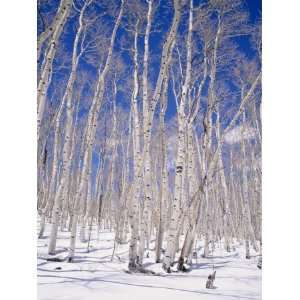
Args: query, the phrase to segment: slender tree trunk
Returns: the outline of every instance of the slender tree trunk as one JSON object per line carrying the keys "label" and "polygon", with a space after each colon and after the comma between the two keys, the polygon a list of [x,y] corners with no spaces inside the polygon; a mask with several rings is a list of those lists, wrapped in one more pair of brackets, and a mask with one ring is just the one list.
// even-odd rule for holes
{"label": "slender tree trunk", "polygon": [[250,238],[255,251],[259,251],[256,244],[256,240],[253,228],[251,221],[251,215],[249,203],[249,197],[248,182],[247,169],[245,161],[246,159],[246,155],[245,142],[243,138],[242,143],[243,162],[244,161],[242,172],[243,182],[242,188],[243,192],[243,201],[244,211],[243,213],[245,225],[245,232],[246,230],[245,237],[246,241],[248,240],[248,236]]}
{"label": "slender tree trunk", "polygon": [[[222,207],[223,210],[222,213],[224,232],[225,244],[225,248],[229,253],[230,251],[230,243],[229,245],[230,234],[235,235],[234,230],[234,223],[233,225],[232,215],[229,206],[229,199],[228,186],[226,181],[222,155],[222,145],[217,149],[218,153],[218,167],[222,189],[223,194],[222,195],[223,204]],[[219,106],[217,103],[217,116],[216,125],[217,137],[219,140],[221,135],[219,111]]]}
{"label": "slender tree trunk", "polygon": [[75,249],[76,237],[77,223],[79,215],[79,210],[83,197],[84,190],[87,182],[90,175],[91,159],[91,153],[95,138],[97,126],[97,121],[100,110],[103,100],[105,85],[106,77],[110,69],[111,65],[112,57],[116,34],[120,24],[123,13],[125,0],[121,0],[121,7],[113,29],[112,35],[110,40],[110,44],[104,67],[101,73],[100,72],[95,92],[89,112],[87,124],[86,140],[86,144],[84,149],[83,162],[81,173],[81,177],[78,188],[76,192],[75,199],[75,208],[74,212],[75,214],[73,222],[71,238],[70,242],[69,261],[71,262],[73,259]]}
{"label": "slender tree trunk", "polygon": [[46,223],[45,220],[46,222],[46,216],[44,212],[41,216],[40,227],[40,229],[38,237],[39,239],[43,237],[44,232]]}
{"label": "slender tree trunk", "polygon": [[93,223],[93,216],[90,217],[89,228],[88,241],[87,248],[87,252],[91,251],[90,250],[90,245],[92,233]]}
{"label": "slender tree trunk", "polygon": [[[149,105],[143,104],[144,112],[144,147],[143,151],[144,165],[145,191],[145,195],[143,215],[143,222],[142,226],[141,235],[147,234],[148,222],[150,218],[150,206],[152,201],[151,180],[151,171],[150,164],[151,160],[150,153],[151,131],[154,116],[155,108],[157,103],[160,98],[163,83],[167,78],[168,69],[170,62],[170,58],[172,54],[172,50],[178,27],[181,15],[181,0],[174,0],[174,6],[175,12],[171,28],[163,47],[159,73],[154,92]],[[142,263],[143,255],[145,247],[144,246],[144,236],[142,236],[142,241],[141,243],[139,256],[140,266]],[[147,99],[144,95],[144,100]],[[145,75],[144,78],[148,78]]]}
{"label": "slender tree trunk", "polygon": [[169,232],[167,240],[167,247],[163,264],[163,268],[168,272],[170,272],[170,267],[173,261],[172,260],[175,255],[176,249],[177,232],[178,228],[178,222],[180,215],[180,210],[181,196],[183,185],[184,164],[185,150],[185,133],[186,123],[185,108],[188,90],[189,88],[191,76],[191,52],[192,40],[193,18],[193,0],[190,1],[189,22],[189,28],[187,42],[187,64],[185,80],[183,87],[182,86],[181,101],[179,106],[178,117],[178,131],[177,142],[178,140],[177,149],[176,166],[175,181],[175,185],[174,198],[172,204],[172,214],[169,226]]}
{"label": "slender tree trunk", "polygon": [[165,81],[163,91],[163,96],[161,101],[160,120],[161,147],[161,176],[162,180],[161,185],[161,189],[159,203],[160,203],[159,218],[159,222],[157,239],[156,246],[156,262],[160,262],[161,258],[161,254],[162,244],[164,236],[167,214],[167,208],[168,186],[168,180],[166,147],[165,126],[164,120],[165,114],[167,107],[167,101],[168,81]]}
{"label": "slender tree trunk", "polygon": [[[37,104],[38,102],[37,117],[38,139],[39,139],[41,123],[45,108],[46,104],[46,96],[48,88],[50,84],[51,77],[52,71],[52,66],[55,55],[57,48],[59,39],[63,30],[65,24],[69,16],[71,9],[72,4],[72,0],[62,0],[54,23],[53,32],[51,39],[49,42],[49,49],[45,57],[45,63],[41,71],[41,75],[39,80],[37,94]],[[38,56],[39,54],[39,49],[42,47],[38,39]]]}
{"label": "slender tree trunk", "polygon": [[81,217],[81,221],[80,236],[80,240],[82,243],[86,242],[86,225],[87,219],[84,215]]}
{"label": "slender tree trunk", "polygon": [[73,48],[72,63],[72,67],[65,92],[63,98],[62,102],[66,102],[66,120],[65,137],[65,141],[63,145],[63,152],[62,173],[54,200],[54,208],[53,208],[55,217],[51,229],[50,239],[48,251],[49,254],[53,254],[55,250],[56,245],[57,229],[63,202],[66,195],[66,191],[69,178],[70,174],[72,159],[72,139],[73,125],[74,105],[72,100],[73,96],[73,88],[75,83],[78,64],[82,51],[78,56],[77,51],[78,43],[83,30],[83,16],[88,2],[86,2],[82,9],[80,13],[79,20],[79,27],[75,39]]}

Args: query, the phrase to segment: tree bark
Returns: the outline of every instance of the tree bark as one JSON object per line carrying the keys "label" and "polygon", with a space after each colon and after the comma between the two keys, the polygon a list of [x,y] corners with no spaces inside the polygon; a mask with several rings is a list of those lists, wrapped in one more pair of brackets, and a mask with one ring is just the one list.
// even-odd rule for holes
{"label": "tree bark", "polygon": [[[63,155],[62,168],[62,172],[57,190],[55,195],[54,202],[54,220],[51,229],[50,239],[48,251],[49,254],[54,253],[56,245],[57,229],[60,217],[61,210],[62,204],[64,200],[68,182],[70,174],[72,158],[72,143],[73,121],[74,110],[73,95],[73,88],[75,83],[78,64],[82,51],[78,56],[77,49],[80,37],[83,31],[83,16],[88,3],[87,1],[80,12],[79,21],[79,27],[75,39],[73,47],[72,62],[72,66],[67,85],[62,101],[64,103],[66,103],[66,117],[65,140],[63,144],[62,157]],[[59,123],[63,114],[59,113],[56,123],[56,139],[58,136],[58,132],[57,134]],[[57,140],[53,146],[57,146]],[[57,151],[55,148],[53,152]]]}
{"label": "tree bark", "polygon": [[76,237],[77,223],[79,215],[79,210],[83,197],[84,190],[89,176],[91,171],[90,169],[91,163],[91,153],[95,138],[97,126],[97,121],[101,106],[102,106],[105,86],[106,77],[110,69],[111,65],[112,57],[116,34],[120,24],[123,13],[125,0],[121,0],[121,5],[118,16],[115,23],[110,41],[110,44],[104,67],[101,73],[99,69],[99,76],[91,107],[90,108],[87,122],[86,143],[84,148],[83,161],[79,185],[75,196],[74,221],[73,219],[72,233],[70,242],[69,261],[71,262],[73,259],[75,249]]}
{"label": "tree bark", "polygon": [[[49,43],[49,49],[45,57],[45,62],[41,71],[41,75],[39,80],[37,94],[37,104],[38,102],[37,117],[38,139],[39,141],[40,129],[46,103],[46,96],[48,88],[50,84],[52,69],[53,62],[57,48],[59,39],[63,30],[65,24],[69,16],[71,9],[72,4],[72,0],[62,0],[54,23],[53,29],[53,33],[51,39]],[[42,39],[38,40],[38,56],[39,54],[39,50],[41,46],[40,42]]]}

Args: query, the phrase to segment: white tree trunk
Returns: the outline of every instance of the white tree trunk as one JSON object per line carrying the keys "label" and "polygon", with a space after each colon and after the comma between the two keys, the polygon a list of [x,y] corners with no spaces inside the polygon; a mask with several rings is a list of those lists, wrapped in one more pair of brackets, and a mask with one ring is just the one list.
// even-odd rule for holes
{"label": "white tree trunk", "polygon": [[[62,103],[66,102],[66,117],[65,140],[63,146],[62,157],[63,155],[62,168],[62,172],[57,190],[55,195],[54,202],[54,220],[51,229],[51,231],[48,252],[49,254],[54,253],[56,245],[57,230],[58,224],[60,218],[60,214],[62,206],[66,193],[67,186],[70,174],[72,158],[72,146],[73,120],[74,113],[73,94],[73,89],[76,78],[76,74],[79,60],[81,54],[77,55],[77,49],[80,37],[82,33],[83,29],[83,15],[85,10],[87,6],[87,1],[81,11],[79,18],[79,27],[75,39],[73,47],[72,63],[72,67],[65,92],[63,98]],[[58,131],[58,128],[61,117],[61,113],[59,113],[56,123],[56,130]],[[57,140],[54,145],[57,146]],[[54,149],[54,153],[58,150]],[[56,137],[57,139],[58,133]]]}
{"label": "white tree trunk", "polygon": [[246,156],[246,151],[245,142],[243,138],[242,143],[242,150],[243,158],[242,175],[243,179],[242,183],[243,199],[243,214],[245,225],[245,239],[246,241],[250,238],[255,251],[258,251],[258,246],[257,248],[256,240],[253,228],[251,221],[251,216],[249,200],[248,179],[247,173]]}
{"label": "white tree trunk", "polygon": [[86,144],[84,149],[83,162],[80,179],[79,185],[76,192],[75,199],[74,218],[73,222],[71,238],[70,242],[69,261],[72,262],[75,250],[76,239],[77,221],[78,221],[80,205],[83,199],[84,190],[91,172],[90,168],[91,164],[91,153],[95,138],[97,126],[97,121],[101,106],[102,106],[104,92],[105,86],[105,82],[107,74],[110,69],[111,65],[112,57],[116,34],[120,24],[123,13],[124,7],[124,1],[122,0],[120,10],[113,29],[112,35],[110,40],[110,44],[104,67],[102,71],[99,75],[99,77],[94,95],[91,106],[89,112],[87,124],[86,140]]}
{"label": "white tree trunk", "polygon": [[[55,16],[55,21],[53,29],[53,33],[50,41],[49,42],[49,49],[45,57],[45,62],[41,71],[41,75],[39,80],[37,92],[37,104],[38,102],[37,117],[38,139],[39,139],[40,130],[42,119],[44,113],[46,101],[46,96],[48,88],[50,84],[50,80],[52,71],[52,66],[55,55],[57,48],[58,42],[62,32],[65,24],[69,16],[71,10],[72,4],[72,0],[62,0],[56,17]],[[38,47],[42,46],[38,42]]]}
{"label": "white tree trunk", "polygon": [[137,246],[138,234],[138,213],[141,190],[142,179],[142,175],[140,170],[142,162],[141,151],[141,133],[137,100],[138,93],[139,89],[138,72],[138,50],[137,46],[138,38],[138,30],[139,20],[137,20],[134,37],[134,85],[131,102],[132,107],[133,129],[132,131],[133,135],[134,169],[134,181],[133,198],[131,204],[131,208],[129,213],[129,217],[131,230],[131,235],[129,247],[129,264],[128,266],[130,270],[134,270],[140,262],[142,260],[141,256],[143,253],[138,252]]}
{"label": "white tree trunk", "polygon": [[159,200],[159,220],[157,236],[156,245],[156,263],[160,262],[161,258],[161,252],[162,244],[164,236],[166,219],[167,219],[167,209],[168,187],[168,182],[167,161],[165,128],[165,124],[164,120],[167,107],[167,101],[168,81],[165,81],[164,84],[162,97],[161,101],[160,120],[161,147],[161,188]]}
{"label": "white tree trunk", "polygon": [[[228,252],[230,251],[230,247],[229,240],[231,235],[234,236],[235,234],[234,230],[235,230],[232,218],[232,215],[229,206],[229,199],[228,186],[226,181],[222,155],[222,145],[217,149],[218,153],[218,167],[220,178],[222,190],[223,207],[222,205],[223,211],[223,215],[222,213],[223,220],[224,234],[225,244],[225,248]],[[217,103],[217,117],[216,124],[217,138],[220,139],[221,135],[221,131],[220,126],[221,128],[219,113],[219,106]]]}
{"label": "white tree trunk", "polygon": [[177,149],[176,166],[175,181],[175,185],[174,198],[172,204],[172,213],[170,222],[169,227],[169,231],[167,241],[167,247],[165,255],[163,264],[163,268],[168,272],[170,272],[170,267],[173,261],[172,260],[175,255],[176,247],[177,234],[178,228],[178,222],[180,215],[180,208],[181,196],[183,185],[184,164],[185,152],[185,137],[186,123],[185,108],[187,97],[187,95],[190,83],[191,75],[192,34],[193,24],[193,0],[190,1],[189,22],[189,28],[187,42],[187,64],[186,71],[185,80],[184,84],[182,88],[181,99],[178,112],[178,129],[177,142],[178,140]]}

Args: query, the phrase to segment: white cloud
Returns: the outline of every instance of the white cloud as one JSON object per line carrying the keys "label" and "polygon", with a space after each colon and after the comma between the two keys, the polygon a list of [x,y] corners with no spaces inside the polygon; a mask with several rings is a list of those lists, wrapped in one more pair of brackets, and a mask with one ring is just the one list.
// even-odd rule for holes
{"label": "white cloud", "polygon": [[247,126],[237,126],[228,132],[225,136],[225,142],[229,144],[232,144],[237,143],[243,140],[243,139],[247,140],[248,139],[254,138],[255,134],[255,132],[254,128]]}

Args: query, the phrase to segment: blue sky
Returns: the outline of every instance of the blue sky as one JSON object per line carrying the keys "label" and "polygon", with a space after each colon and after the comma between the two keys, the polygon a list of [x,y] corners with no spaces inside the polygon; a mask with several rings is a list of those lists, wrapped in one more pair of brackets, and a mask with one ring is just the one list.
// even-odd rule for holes
{"label": "blue sky", "polygon": [[[170,27],[173,11],[168,0],[160,0],[160,6],[154,15],[153,28],[159,27],[160,31],[151,33],[150,38],[150,54],[151,52],[149,71],[149,78],[152,86],[155,85],[160,59],[162,44]],[[54,72],[51,84],[48,92],[49,100],[55,91],[56,87],[65,84],[65,80],[70,70],[70,59],[76,30],[78,22],[78,14],[73,14],[66,24],[64,33],[61,38],[61,42],[60,46],[67,58],[64,69],[59,69],[62,60],[54,59]],[[244,9],[250,13],[250,25],[259,21],[261,14],[261,1],[257,0],[246,0]],[[257,54],[250,48],[249,36],[243,36],[232,39],[238,44],[240,49],[246,56],[250,58]],[[91,83],[96,83],[98,64],[87,64],[84,59],[80,61],[80,72],[85,72],[89,73]],[[119,54],[121,45],[122,37],[124,37],[128,42],[132,41],[132,35],[124,30],[125,17],[122,21],[121,26],[118,31],[114,51]],[[176,107],[174,98],[169,84],[168,103],[168,108],[166,114],[167,121],[176,116]],[[125,71],[128,76],[124,80],[132,81],[132,61],[128,51],[123,51],[122,56],[125,67]],[[130,88],[125,95],[122,91],[117,93],[117,103],[128,109],[130,104]],[[49,6],[40,8],[41,14],[43,15],[50,12],[55,13],[59,2],[56,0],[52,0]],[[90,82],[86,82],[83,97],[87,99],[91,99],[93,92],[92,86],[89,86]],[[143,35],[141,34],[139,38],[138,49],[139,47],[139,61],[142,62],[143,50]],[[88,111],[87,105],[80,105],[80,117],[86,118]],[[109,27],[108,38],[112,27],[112,18],[108,17],[105,20]],[[184,23],[178,28],[181,35],[187,18],[185,10]],[[98,159],[97,154],[93,158],[94,172],[95,172]],[[61,98],[56,96],[53,99],[55,107],[60,102]],[[239,100],[238,98],[229,100],[227,106],[234,105],[234,102]],[[231,91],[235,91],[234,84],[230,83],[230,78],[228,78]],[[104,109],[111,108],[111,101],[108,101]],[[196,7],[201,0],[194,0],[194,7]],[[111,89],[108,89],[106,96],[109,98]],[[78,78],[80,81],[81,77],[79,72]],[[96,8],[100,12],[102,8]],[[41,24],[39,17],[38,24]],[[38,28],[40,32],[40,26]],[[124,87],[120,86],[120,89]]]}
{"label": "blue sky", "polygon": [[[153,86],[155,83],[159,66],[159,59],[153,59],[154,55],[158,55],[161,51],[161,46],[170,25],[172,16],[172,10],[169,5],[169,1],[161,0],[161,4],[154,17],[154,21],[153,28],[158,21],[161,32],[153,32],[150,37],[150,51],[152,55],[150,59],[151,64],[149,70],[149,76]],[[78,20],[78,16],[77,14],[70,18],[66,26],[64,35],[62,37],[62,44],[65,52],[69,52],[71,57],[71,53]],[[245,10],[248,10],[250,14],[250,22],[253,23],[257,22],[261,14],[261,0],[245,0]],[[241,37],[235,38],[235,42],[239,45],[240,49],[249,57],[253,56],[253,51],[249,44],[249,37]],[[50,99],[54,87],[60,82],[62,77],[67,75],[69,71],[67,63],[65,70],[54,73],[52,83],[49,92],[49,97]],[[168,119],[175,115],[176,109],[172,93],[169,90],[169,99],[166,117]],[[54,13],[59,2],[58,0],[52,0],[50,5],[41,7],[40,10],[42,14],[51,12]],[[81,69],[91,73],[96,78],[96,73],[97,67],[92,64],[87,64],[83,61],[81,61]],[[126,34],[121,24],[121,28],[118,31],[115,51],[119,51],[121,37]],[[143,50],[143,36],[141,35],[139,39],[139,52],[140,50],[139,58],[141,61]],[[128,61],[128,67],[131,67],[131,63],[128,52],[122,55],[126,64]],[[122,103],[123,94],[118,94],[118,102]],[[194,6],[196,7],[201,0],[194,0]],[[38,24],[41,24],[40,19],[38,17]],[[41,26],[37,26],[40,32]],[[127,105],[128,101],[122,105]],[[55,61],[58,65],[60,62]]]}

